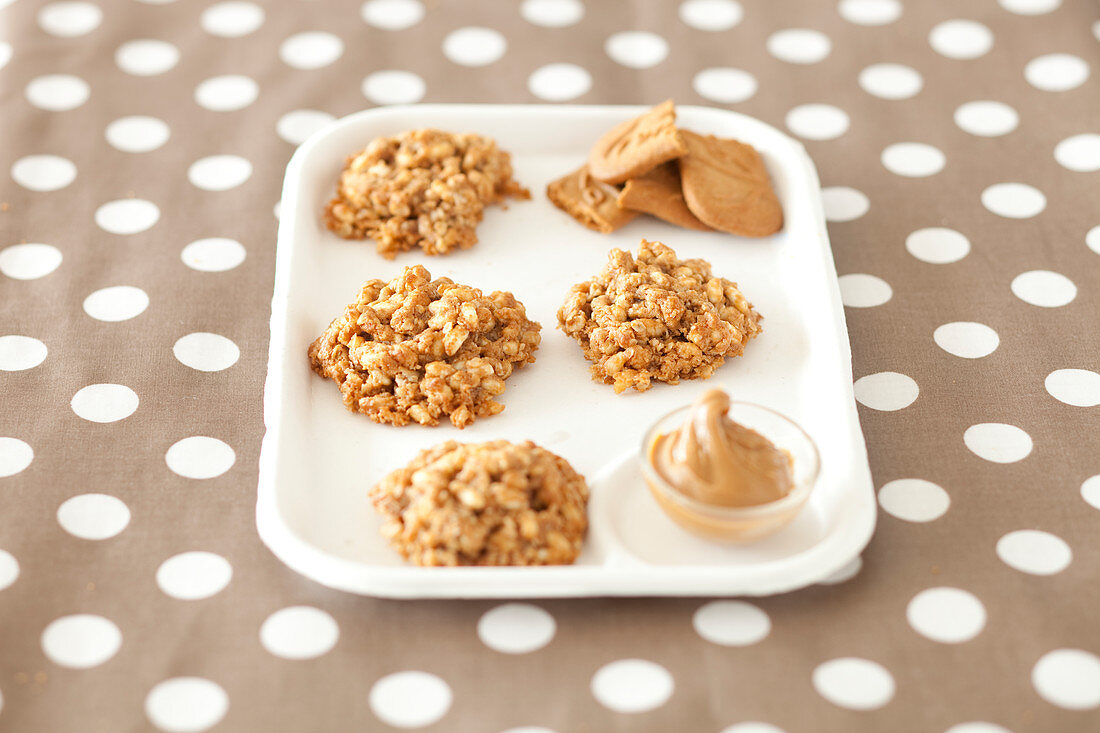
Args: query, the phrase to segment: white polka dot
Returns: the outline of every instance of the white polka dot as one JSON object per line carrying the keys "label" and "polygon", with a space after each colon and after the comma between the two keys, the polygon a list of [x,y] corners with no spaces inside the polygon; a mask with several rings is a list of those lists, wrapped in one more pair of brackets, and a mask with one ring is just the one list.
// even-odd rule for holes
{"label": "white polka dot", "polygon": [[162,120],[154,117],[146,116],[129,116],[116,119],[108,125],[105,132],[106,138],[111,146],[123,152],[138,153],[148,152],[158,149],[166,143],[170,136],[169,126]]}
{"label": "white polka dot", "polygon": [[843,583],[853,578],[858,574],[862,567],[862,561],[861,557],[857,556],[827,576],[818,581],[819,584],[828,585],[834,585]]}
{"label": "white polka dot", "polygon": [[246,107],[253,103],[259,94],[259,87],[253,79],[242,75],[224,75],[210,78],[202,82],[196,87],[195,94],[196,102],[204,108],[213,111],[235,111]]}
{"label": "white polka dot", "polygon": [[0,371],[20,371],[36,367],[44,361],[48,353],[46,345],[39,340],[31,337],[16,335],[0,336]]}
{"label": "white polka dot", "polygon": [[117,384],[104,383],[85,386],[76,393],[71,400],[72,410],[80,417],[88,421],[100,423],[116,422],[132,415],[139,405],[138,395],[129,387]]}
{"label": "white polka dot", "polygon": [[1012,107],[1001,102],[981,100],[966,103],[955,109],[954,118],[957,127],[973,135],[985,137],[993,137],[1008,134],[1017,128],[1019,121],[1019,115]]}
{"label": "white polka dot", "polygon": [[424,727],[440,720],[450,708],[453,698],[451,690],[445,681],[433,674],[419,671],[405,671],[388,675],[380,679],[372,686],[369,696],[369,705],[375,716],[385,723],[395,727],[410,728]]}
{"label": "white polka dot", "polygon": [[861,658],[845,657],[824,662],[814,669],[812,677],[814,687],[820,695],[837,706],[857,710],[869,710],[879,708],[887,704],[893,697],[895,690],[894,679],[888,670],[878,663]]}
{"label": "white polka dot", "polygon": [[689,26],[698,30],[709,31],[722,31],[731,29],[741,22],[743,15],[743,9],[740,3],[735,0],[687,0],[680,5],[679,16],[682,22]]}
{"label": "white polka dot", "polygon": [[902,15],[902,4],[897,0],[841,0],[838,8],[841,16],[850,23],[867,26],[877,26],[889,24],[897,20]]}
{"label": "white polka dot", "polygon": [[582,19],[584,14],[584,7],[580,0],[524,0],[520,8],[521,16],[529,23],[543,27],[558,28],[574,25]]}
{"label": "white polka dot", "polygon": [[1054,92],[1071,90],[1081,85],[1088,79],[1090,72],[1088,64],[1079,57],[1062,53],[1055,53],[1037,57],[1029,61],[1025,67],[1025,77],[1031,85],[1041,90]]}
{"label": "white polka dot", "polygon": [[196,332],[180,338],[173,347],[173,353],[181,363],[198,371],[211,372],[227,369],[238,361],[241,352],[236,344],[228,338],[214,333]]}
{"label": "white polka dot", "polygon": [[943,516],[950,506],[950,497],[944,489],[935,483],[921,479],[907,478],[889,481],[879,490],[878,501],[883,510],[894,517],[908,522],[921,523],[933,521]]}
{"label": "white polka dot", "polygon": [[1100,42],[1100,20],[1095,21],[1092,26],[1092,31],[1095,38]]}
{"label": "white polka dot", "polygon": [[181,252],[181,260],[190,268],[204,272],[221,272],[233,269],[242,263],[246,256],[246,249],[236,240],[225,238],[207,238],[194,241],[187,245]]}
{"label": "white polka dot", "polygon": [[223,719],[229,707],[229,699],[224,689],[215,682],[200,677],[177,677],[162,681],[151,689],[145,700],[145,712],[152,725],[166,733],[199,733],[210,729]]}
{"label": "white polka dot", "polygon": [[1100,405],[1100,376],[1097,372],[1080,369],[1060,369],[1050,373],[1045,380],[1045,388],[1049,394],[1062,402],[1073,406],[1090,407]]}
{"label": "white polka dot", "polygon": [[208,598],[223,590],[232,578],[232,567],[224,557],[213,553],[200,551],[191,551],[178,554],[164,561],[159,567],[156,573],[156,584],[168,596],[182,600],[196,600]]}
{"label": "white polka dot", "polygon": [[756,605],[740,601],[712,601],[698,608],[693,616],[693,625],[696,632],[707,641],[724,646],[748,646],[763,640],[771,631],[771,622],[769,616]]}
{"label": "white polka dot", "polygon": [[321,68],[332,64],[342,56],[344,49],[344,42],[337,36],[327,32],[314,31],[300,33],[290,36],[280,45],[279,54],[284,63],[296,69],[309,70]]}
{"label": "white polka dot", "polygon": [[183,477],[197,479],[209,479],[223,474],[231,468],[235,461],[235,453],[231,447],[222,441],[212,437],[202,436],[193,436],[178,441],[169,448],[165,456],[166,463],[171,470]]}
{"label": "white polka dot", "polygon": [[950,587],[935,587],[918,592],[908,604],[906,614],[909,625],[918,633],[931,640],[943,643],[960,643],[971,640],[983,630],[986,620],[985,607],[977,597],[967,591]]}
{"label": "white polka dot", "polygon": [[794,28],[776,32],[767,39],[767,49],[771,55],[783,61],[799,64],[810,64],[820,62],[828,56],[831,50],[831,42],[828,37],[818,31],[808,29]]}
{"label": "white polka dot", "polygon": [[835,186],[822,189],[822,198],[826,220],[832,222],[846,222],[855,220],[866,214],[869,209],[870,203],[868,197],[860,191],[851,187]]}
{"label": "white polka dot", "polygon": [[1056,706],[1072,710],[1086,710],[1100,707],[1100,658],[1091,652],[1075,649],[1057,649],[1041,656],[1032,671],[1032,682],[1039,695],[1048,702]]}
{"label": "white polka dot", "polygon": [[986,209],[993,213],[1003,217],[1020,219],[1033,217],[1042,212],[1046,206],[1046,197],[1041,191],[1029,185],[1021,183],[1010,182],[995,184],[988,187],[981,193],[981,200]]}
{"label": "white polka dot", "polygon": [[202,158],[194,162],[188,169],[188,178],[191,183],[198,188],[209,191],[225,191],[236,187],[248,180],[252,172],[252,165],[247,159],[234,155],[215,155]]}
{"label": "white polka dot", "polygon": [[29,155],[15,161],[11,168],[11,175],[14,181],[26,189],[39,192],[47,192],[61,189],[69,185],[77,176],[76,166],[68,159],[53,155]]}
{"label": "white polka dot", "polygon": [[263,23],[265,19],[265,14],[262,8],[254,3],[235,0],[221,2],[211,6],[204,10],[201,16],[201,26],[206,32],[216,36],[231,38],[241,37],[255,32]]}
{"label": "white polka dot", "polygon": [[52,74],[38,77],[29,82],[25,90],[26,97],[31,104],[40,109],[50,111],[65,111],[74,109],[85,103],[90,95],[90,87],[85,81],[75,76],[63,74]]}
{"label": "white polka dot", "polygon": [[867,93],[883,99],[896,100],[911,98],[919,93],[923,87],[923,80],[921,75],[911,67],[892,63],[882,63],[869,66],[860,71],[859,84]]}
{"label": "white polka dot", "polygon": [[[1100,225],[1098,225],[1088,231],[1085,238],[1087,247],[1095,253],[1100,254]],[[0,267],[2,267],[2,262],[0,262]],[[0,258],[2,258],[2,254],[0,254]]]}
{"label": "white polka dot", "polygon": [[289,143],[296,145],[300,144],[315,132],[334,120],[334,116],[326,112],[308,109],[299,109],[287,113],[280,117],[276,124],[276,130],[281,139]]}
{"label": "white polka dot", "polygon": [[495,30],[482,27],[464,27],[451,32],[443,40],[443,53],[448,59],[457,64],[474,67],[484,66],[499,60],[505,53],[507,46],[504,36]]}
{"label": "white polka dot", "polygon": [[101,24],[103,15],[101,9],[92,2],[54,2],[42,7],[37,16],[37,22],[44,31],[55,36],[67,38],[82,36],[96,29]]}
{"label": "white polka dot", "polygon": [[1024,459],[1031,453],[1033,445],[1031,438],[1024,430],[1012,425],[1000,423],[980,423],[967,428],[964,434],[964,442],[968,449],[981,458],[996,463],[1013,463]]}
{"label": "white polka dot", "polygon": [[33,449],[24,441],[11,437],[0,437],[0,478],[8,477],[20,473],[32,463],[34,455]]}
{"label": "white polka dot", "polygon": [[882,151],[881,163],[891,172],[901,176],[910,177],[925,177],[933,175],[943,170],[946,160],[944,154],[938,148],[922,143],[904,142],[890,145]]}
{"label": "white polka dot", "polygon": [[131,516],[130,510],[124,502],[113,496],[96,493],[90,493],[72,497],[61,504],[57,511],[57,519],[63,530],[76,537],[88,540],[103,540],[111,538],[119,534],[128,526]]}
{"label": "white polka dot", "polygon": [[532,73],[528,80],[528,89],[535,96],[546,101],[559,102],[571,100],[583,95],[589,91],[592,85],[591,75],[584,69],[577,65],[566,63],[554,63],[541,67]]}
{"label": "white polka dot", "polygon": [[35,243],[26,243],[7,247],[0,251],[0,272],[13,279],[26,280],[41,278],[53,272],[60,264],[63,258],[62,253],[57,248],[47,244]]}
{"label": "white polka dot", "polygon": [[947,352],[963,358],[978,358],[986,356],[994,351],[999,346],[999,337],[994,330],[982,324],[970,322],[957,322],[943,325],[936,329],[934,336],[936,343]]}
{"label": "white polka dot", "polygon": [[943,733],[1011,733],[1013,732],[999,725],[981,721],[972,721],[953,725]]}
{"label": "white polka dot", "polygon": [[858,402],[872,409],[883,411],[895,411],[907,407],[917,399],[919,392],[919,387],[911,377],[895,372],[881,372],[862,377],[854,382],[855,395]]}
{"label": "white polka dot", "polygon": [[425,12],[423,4],[417,0],[370,0],[362,5],[360,14],[365,23],[386,30],[400,30],[414,26],[423,19]]}
{"label": "white polka dot", "polygon": [[[1100,509],[1100,473],[1087,479],[1082,483],[1080,491],[1083,499],[1094,508]],[[0,467],[3,465],[3,458],[0,456]],[[0,475],[2,475],[2,467],[0,469]]]}
{"label": "white polka dot", "polygon": [[150,76],[162,74],[177,66],[181,52],[174,45],[160,40],[142,39],[124,43],[116,50],[115,57],[116,63],[121,70],[127,73],[138,76]]}
{"label": "white polka dot", "polygon": [[1058,163],[1070,170],[1078,172],[1092,172],[1100,170],[1100,134],[1088,133],[1071,136],[1059,142],[1055,148],[1054,156]]}
{"label": "white polka dot", "polygon": [[1032,305],[1051,308],[1064,306],[1073,301],[1077,294],[1077,287],[1068,277],[1055,272],[1039,270],[1022,273],[1011,282],[1011,290],[1018,298]]}
{"label": "white polka dot", "polygon": [[95,221],[99,227],[108,232],[121,235],[136,234],[147,230],[156,224],[160,217],[159,208],[151,202],[143,199],[120,199],[102,205],[95,211]]}
{"label": "white polka dot", "polygon": [[999,336],[993,329],[986,325],[974,322],[954,322],[941,325],[935,329],[933,336],[935,343],[945,351],[955,356],[970,359],[982,358],[994,352],[999,347]]}
{"label": "white polka dot", "polygon": [[935,26],[930,33],[929,42],[935,51],[948,58],[963,60],[975,59],[989,52],[994,42],[993,34],[988,27],[975,21],[956,19],[943,22]]}
{"label": "white polka dot", "polygon": [[596,672],[591,681],[591,691],[599,703],[613,711],[623,713],[641,713],[660,707],[672,696],[675,681],[665,668],[651,661],[640,659],[624,659],[604,665]]}
{"label": "white polka dot", "polygon": [[723,729],[720,733],[787,733],[782,729],[769,723],[754,721],[745,721],[747,722],[738,723]]}
{"label": "white polka dot", "polygon": [[752,74],[740,69],[725,67],[716,67],[702,70],[693,77],[693,88],[701,96],[711,101],[726,104],[731,104],[744,101],[752,97],[757,90],[758,86],[756,79]]}
{"label": "white polka dot", "polygon": [[56,664],[69,668],[82,669],[94,667],[107,661],[117,653],[122,643],[122,636],[118,627],[111,621],[101,616],[88,614],[77,614],[58,618],[49,624],[42,633],[41,644],[46,657]]}
{"label": "white polka dot", "polygon": [[311,659],[322,655],[334,648],[339,636],[338,625],[331,615],[317,608],[306,606],[292,606],[277,611],[269,616],[262,624],[260,630],[260,640],[265,649],[273,655],[283,658],[295,660]]}
{"label": "white polka dot", "polygon": [[86,298],[83,303],[83,308],[88,315],[100,321],[113,322],[123,321],[136,317],[147,309],[149,302],[149,298],[145,291],[132,286],[113,286],[95,291]]}
{"label": "white polka dot", "polygon": [[273,214],[278,221],[281,217],[281,200],[277,201],[273,207]]}
{"label": "white polka dot", "polygon": [[383,105],[392,104],[410,104],[420,101],[426,92],[426,85],[423,79],[415,73],[402,70],[382,70],[371,73],[363,80],[361,89],[363,94],[367,99],[375,104]]}
{"label": "white polka dot", "polygon": [[1058,8],[1061,4],[1061,0],[998,0],[999,5],[1006,10],[1021,15],[1038,15],[1048,13]]}
{"label": "white polka dot", "polygon": [[958,261],[965,257],[970,251],[971,246],[967,237],[959,232],[951,229],[940,227],[933,227],[914,231],[906,238],[906,248],[912,256],[924,262],[935,264],[946,264]]}
{"label": "white polka dot", "polygon": [[1072,562],[1072,550],[1060,537],[1045,531],[1028,529],[1010,532],[1001,537],[996,544],[996,553],[1001,560],[1011,567],[1022,572],[1038,575],[1052,575],[1062,571]]}
{"label": "white polka dot", "polygon": [[18,562],[13,555],[6,551],[0,549],[0,591],[9,587],[18,579],[19,573],[19,566]]}
{"label": "white polka dot", "polygon": [[[12,58],[13,52],[11,44],[6,42],[0,42],[0,69],[4,68]],[[2,702],[2,698],[0,698],[0,702]]]}
{"label": "white polka dot", "polygon": [[786,125],[794,133],[803,138],[813,140],[829,140],[837,138],[846,132],[850,123],[848,115],[842,110],[832,105],[814,103],[801,105],[790,110],[786,116]]}
{"label": "white polka dot", "polygon": [[556,630],[556,624],[553,617],[542,608],[528,603],[507,603],[491,609],[480,618],[477,627],[478,636],[484,644],[495,651],[511,654],[520,654],[532,652],[545,646],[552,640]]}
{"label": "white polka dot", "polygon": [[607,38],[604,47],[606,54],[617,63],[630,68],[641,69],[650,68],[664,61],[668,54],[669,49],[667,41],[654,33],[638,31],[626,31],[613,34]]}
{"label": "white polka dot", "polygon": [[880,278],[867,274],[857,273],[838,277],[842,302],[847,307],[872,307],[881,305],[889,301],[892,296],[892,289],[889,284]]}

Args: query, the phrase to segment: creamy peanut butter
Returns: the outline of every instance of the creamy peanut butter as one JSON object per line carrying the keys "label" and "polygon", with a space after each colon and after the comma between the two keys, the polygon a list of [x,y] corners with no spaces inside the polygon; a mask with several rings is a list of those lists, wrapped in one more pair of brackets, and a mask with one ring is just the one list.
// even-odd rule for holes
{"label": "creamy peanut butter", "polygon": [[705,504],[721,507],[745,507],[763,504],[784,498],[794,487],[791,456],[759,433],[732,420],[728,415],[730,404],[729,395],[719,390],[708,390],[698,397],[692,405],[684,422],[677,430],[656,437],[649,447],[648,458],[655,471],[678,492]]}

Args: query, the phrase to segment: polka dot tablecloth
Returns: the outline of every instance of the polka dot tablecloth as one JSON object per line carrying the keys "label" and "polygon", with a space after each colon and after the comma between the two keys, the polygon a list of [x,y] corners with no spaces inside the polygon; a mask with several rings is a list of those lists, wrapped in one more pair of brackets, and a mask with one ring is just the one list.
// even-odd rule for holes
{"label": "polka dot tablecloth", "polygon": [[[1064,0],[766,2],[762,0],[443,2],[436,0],[262,3],[252,0],[0,0],[0,89],[5,121],[0,171],[0,462],[0,729],[7,731],[328,731],[333,730],[782,732],[919,731],[964,733],[1100,731],[1100,139],[1100,11],[1094,3]],[[653,103],[668,97],[752,114],[800,137],[817,163],[852,343],[855,387],[881,511],[877,533],[861,559],[812,588],[773,598],[572,600],[536,602],[390,602],[330,592],[282,567],[258,541],[253,519],[278,201],[284,167],[295,146],[325,122],[368,106],[420,102]]]}

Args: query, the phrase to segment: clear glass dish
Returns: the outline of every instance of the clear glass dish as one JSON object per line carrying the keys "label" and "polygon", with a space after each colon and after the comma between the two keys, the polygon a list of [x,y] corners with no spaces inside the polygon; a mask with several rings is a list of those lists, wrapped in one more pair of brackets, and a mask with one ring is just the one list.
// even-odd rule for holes
{"label": "clear glass dish", "polygon": [[801,427],[785,416],[769,408],[747,402],[731,401],[729,418],[757,432],[791,455],[794,487],[790,493],[778,500],[748,507],[728,507],[706,504],[685,495],[670,484],[654,469],[649,458],[652,445],[658,437],[676,430],[684,423],[690,406],[679,408],[660,418],[644,435],[639,459],[644,477],[652,495],[667,516],[689,532],[708,539],[740,543],[752,542],[775,533],[792,521],[807,501],[818,477],[820,466],[820,457],[815,443]]}

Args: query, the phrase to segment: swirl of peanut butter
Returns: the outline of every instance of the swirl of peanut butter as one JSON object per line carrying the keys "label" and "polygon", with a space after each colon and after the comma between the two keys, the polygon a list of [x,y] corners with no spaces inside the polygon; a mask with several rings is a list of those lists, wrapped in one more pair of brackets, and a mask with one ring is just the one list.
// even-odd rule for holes
{"label": "swirl of peanut butter", "polygon": [[705,504],[723,507],[743,507],[759,505],[783,498],[794,488],[791,456],[759,433],[728,418],[729,396],[720,390],[708,390],[698,397],[689,409],[687,418],[677,430],[656,437],[649,449],[649,461],[659,475],[680,493]]}

